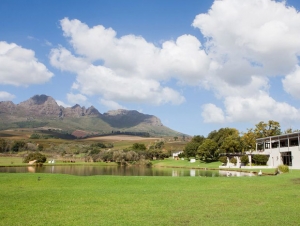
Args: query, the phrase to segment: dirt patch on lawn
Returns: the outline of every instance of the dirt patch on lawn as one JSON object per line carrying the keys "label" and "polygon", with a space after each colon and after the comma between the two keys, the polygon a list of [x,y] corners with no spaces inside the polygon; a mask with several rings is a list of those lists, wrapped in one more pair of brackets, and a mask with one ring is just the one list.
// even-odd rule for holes
{"label": "dirt patch on lawn", "polygon": [[300,178],[295,178],[291,180],[294,184],[300,184]]}

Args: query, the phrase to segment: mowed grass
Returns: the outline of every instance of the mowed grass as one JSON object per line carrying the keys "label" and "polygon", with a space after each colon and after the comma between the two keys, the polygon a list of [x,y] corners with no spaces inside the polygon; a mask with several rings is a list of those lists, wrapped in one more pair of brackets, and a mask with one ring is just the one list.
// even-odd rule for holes
{"label": "mowed grass", "polygon": [[0,174],[0,225],[299,225],[300,177],[300,171],[293,170],[289,173],[276,176],[215,178],[193,177],[132,177],[110,176],[93,176],[87,177],[53,174]]}
{"label": "mowed grass", "polygon": [[219,168],[219,167],[222,163],[218,161],[216,162],[206,163],[199,160],[195,161],[197,162],[192,163],[189,161],[185,159],[186,160],[174,160],[172,157],[162,160],[153,161],[155,167],[169,167],[192,168]]}
{"label": "mowed grass", "polygon": [[22,165],[26,165],[23,162],[23,158],[21,157],[0,157],[0,166],[7,166]]}

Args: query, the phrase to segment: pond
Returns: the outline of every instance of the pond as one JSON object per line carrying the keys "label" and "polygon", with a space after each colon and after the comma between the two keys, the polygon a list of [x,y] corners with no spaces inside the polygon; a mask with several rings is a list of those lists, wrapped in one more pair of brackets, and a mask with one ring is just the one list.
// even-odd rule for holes
{"label": "pond", "polygon": [[176,177],[181,176],[216,177],[239,176],[254,176],[254,174],[250,173],[218,170],[206,170],[194,169],[172,168],[159,168],[151,167],[153,168],[143,167],[129,166],[125,167],[111,166],[74,166],[70,165],[68,166],[44,166],[38,167],[34,166],[10,167],[0,167],[0,173],[44,173],[63,174],[67,174],[81,176],[104,175],[127,176],[174,176]]}

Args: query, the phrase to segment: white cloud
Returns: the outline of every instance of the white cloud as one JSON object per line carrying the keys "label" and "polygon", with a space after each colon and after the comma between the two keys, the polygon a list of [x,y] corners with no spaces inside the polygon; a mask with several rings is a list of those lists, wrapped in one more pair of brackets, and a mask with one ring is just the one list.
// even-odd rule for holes
{"label": "white cloud", "polygon": [[50,55],[50,61],[51,65],[63,71],[69,71],[75,73],[88,67],[88,63],[85,60],[85,59],[79,57],[75,57],[71,52],[66,49],[62,47],[59,48],[51,50]]}
{"label": "white cloud", "polygon": [[277,102],[266,93],[264,92],[259,92],[256,96],[243,98],[239,96],[230,96],[225,98],[224,104],[225,109],[224,112],[221,108],[217,107],[213,104],[207,104],[203,105],[203,109],[202,116],[204,118],[204,122],[208,123],[235,122],[247,122],[256,123],[260,121],[267,121],[271,119],[275,120],[280,122],[289,123],[300,120],[300,110],[284,102]]}
{"label": "white cloud", "polygon": [[103,60],[103,66],[107,67],[115,71],[119,76],[126,77],[137,76],[146,78],[150,77],[157,80],[164,80],[174,76],[183,81],[189,81],[190,77],[194,78],[194,82],[199,81],[199,77],[204,76],[210,65],[210,60],[201,47],[201,43],[196,37],[189,35],[183,35],[177,38],[176,41],[167,41],[163,43],[161,48],[156,46],[152,43],[146,41],[143,37],[131,35],[128,35],[117,38],[116,33],[112,28],[106,28],[100,25],[90,28],[85,24],[78,20],[71,20],[65,18],[60,22],[65,36],[69,39],[77,55],[83,56],[88,60],[92,62],[98,60]]}
{"label": "white cloud", "polygon": [[67,107],[71,107],[71,105],[69,105],[63,102],[64,101],[56,100],[57,104],[60,106]]}
{"label": "white cloud", "polygon": [[109,100],[102,99],[101,98],[100,103],[105,106],[110,110],[126,109],[127,108],[121,105],[116,102]]}
{"label": "white cloud", "polygon": [[181,104],[185,99],[177,92],[170,88],[166,87],[162,87],[159,82],[151,79],[146,79],[135,77],[130,78],[132,79],[127,79],[117,75],[114,71],[108,68],[101,66],[90,66],[87,70],[81,71],[78,74],[76,81],[77,82],[73,84],[73,88],[75,88],[85,95],[98,95],[102,96],[107,100],[112,100],[128,102],[144,103],[145,102],[150,103],[156,105],[164,104],[169,102],[173,104]]}
{"label": "white cloud", "polygon": [[266,93],[261,91],[257,96],[253,97],[244,98],[236,96],[237,97],[227,97],[225,100],[226,117],[229,119],[227,120],[233,122],[246,121],[252,122],[254,123],[263,120],[269,120],[271,119],[283,122],[283,121],[287,122],[294,121],[300,121],[300,110],[284,102],[277,102]]}
{"label": "white cloud", "polygon": [[300,84],[300,68],[298,65],[295,70],[291,73],[286,76],[282,81],[283,85],[285,91],[294,97],[298,99],[300,99],[300,88],[299,90]]}
{"label": "white cloud", "polygon": [[81,94],[78,94],[68,93],[67,96],[68,101],[72,104],[82,104],[82,105],[86,103],[87,99],[87,97]]}
{"label": "white cloud", "polygon": [[279,2],[268,0],[224,0],[222,1],[215,1],[210,11],[206,14],[199,14],[194,20],[193,25],[201,30],[202,34],[209,39],[209,47],[216,51],[219,57],[224,60],[234,58],[244,59],[250,63],[257,63],[263,66],[264,70],[271,74],[285,73],[289,71],[291,66],[294,66],[297,62],[296,56],[300,49],[300,42],[299,38],[300,32],[300,14],[293,8],[287,7],[284,2]]}
{"label": "white cloud", "polygon": [[[153,44],[148,42],[142,37],[132,35],[128,35],[117,38],[116,33],[112,28],[105,28],[100,25],[90,28],[85,24],[77,20],[70,20],[66,18],[61,21],[61,25],[64,32],[64,36],[68,38],[73,47],[74,53],[62,47],[53,49],[50,54],[50,61],[53,66],[62,70],[69,71],[77,74],[76,82],[71,86],[86,96],[99,95],[102,99],[110,100],[115,102],[122,101],[134,103],[147,103],[158,105],[169,103],[174,104],[180,104],[186,100],[181,94],[172,88],[167,86],[163,86],[161,83],[175,76],[182,84],[199,85],[201,77],[205,76],[212,63],[202,48],[199,40],[193,36],[189,35],[182,35],[174,41],[167,41],[163,43],[161,48],[157,47]],[[96,65],[99,61],[103,62],[102,65]]]}
{"label": "white cloud", "polygon": [[225,117],[222,109],[213,104],[206,104],[201,107],[203,108],[202,115],[203,119],[205,123],[221,123],[225,122]]}
{"label": "white cloud", "polygon": [[4,91],[0,91],[0,101],[10,101],[15,98],[15,95],[9,93]]}
{"label": "white cloud", "polygon": [[0,44],[0,84],[6,84],[18,86],[27,86],[33,84],[41,84],[49,81],[53,75],[46,67],[45,65],[41,63],[35,58],[35,54],[33,50],[23,48],[19,46],[14,43],[9,44],[9,43],[1,41]]}
{"label": "white cloud", "polygon": [[72,88],[86,96],[98,95],[106,105],[118,106],[118,102],[147,103],[158,105],[168,103],[179,104],[186,100],[174,86],[168,86],[168,79],[174,79],[179,85],[200,86],[213,91],[217,98],[223,101],[223,109],[213,104],[203,105],[202,115],[205,122],[212,122],[259,121],[263,119],[298,120],[299,109],[282,102],[278,102],[267,93],[273,76],[287,76],[282,80],[285,91],[300,99],[300,94],[297,89],[297,85],[300,80],[297,67],[300,50],[300,14],[293,8],[287,6],[285,1],[280,2],[269,0],[223,0],[214,2],[208,13],[196,16],[192,25],[200,30],[206,41],[203,45],[195,36],[185,34],[174,40],[163,41],[160,47],[147,41],[143,37],[131,35],[117,37],[117,33],[111,28],[106,28],[101,25],[90,27],[78,20],[62,19],[61,24],[64,35],[70,42],[73,49],[69,51],[62,47],[52,50],[50,57],[52,65],[58,68],[76,73],[77,76]]}
{"label": "white cloud", "polygon": [[[213,90],[217,97],[224,100],[224,110],[213,105],[204,105],[203,114],[206,122],[215,121],[207,114],[217,109],[216,121],[222,121],[220,115],[224,115],[225,121],[230,122],[242,121],[245,122],[249,121],[254,122],[271,119],[284,120],[299,120],[299,109],[283,102],[278,102],[268,94],[269,82],[273,76],[287,76],[282,80],[285,91],[295,97],[300,98],[300,94],[296,87],[300,82],[300,75],[298,71],[298,59],[300,52],[300,14],[293,8],[287,6],[285,1],[257,0],[223,0],[221,1],[215,1],[208,13],[197,15],[193,22],[193,26],[200,29],[201,32],[208,41],[205,44],[207,53],[215,63],[215,70],[210,70],[208,74],[202,82],[202,86],[208,89]],[[293,70],[297,67],[296,71]]]}

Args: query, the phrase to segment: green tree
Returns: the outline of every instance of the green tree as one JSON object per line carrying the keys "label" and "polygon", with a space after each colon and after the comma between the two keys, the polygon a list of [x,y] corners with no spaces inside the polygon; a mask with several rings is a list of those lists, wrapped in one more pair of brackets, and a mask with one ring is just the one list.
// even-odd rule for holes
{"label": "green tree", "polygon": [[21,150],[22,148],[26,148],[26,143],[23,141],[16,141],[13,143],[12,150],[12,151],[17,152]]}
{"label": "green tree", "polygon": [[8,142],[4,139],[0,138],[0,152],[7,152],[9,148],[8,147]]}
{"label": "green tree", "polygon": [[205,137],[203,136],[196,135],[198,136],[194,136],[191,141],[186,144],[184,150],[183,149],[184,153],[184,154],[187,158],[192,157],[196,157],[198,148],[203,142],[205,139]]}
{"label": "green tree", "polygon": [[200,143],[201,144],[206,138],[204,136],[196,135],[198,136],[194,136],[191,141],[194,142]]}
{"label": "green tree", "polygon": [[202,160],[206,162],[217,161],[219,156],[218,147],[217,143],[213,140],[209,139],[207,139],[203,141],[203,143],[199,146],[197,151],[198,155],[201,159]]}
{"label": "green tree", "polygon": [[266,123],[262,121],[255,125],[255,127],[254,131],[256,135],[256,138],[260,138],[272,136],[279,135],[281,134],[281,130],[279,122],[271,120],[270,120]]}
{"label": "green tree", "polygon": [[256,149],[256,138],[257,138],[255,133],[253,129],[248,129],[248,131],[242,135],[241,140],[242,150],[243,150],[242,152],[254,150]]}
{"label": "green tree", "polygon": [[157,142],[154,147],[156,149],[162,149],[164,145],[164,142],[162,141],[158,142]]}
{"label": "green tree", "polygon": [[230,136],[239,137],[239,131],[237,129],[233,128],[222,128],[217,131],[215,130],[210,133],[209,133],[207,138],[215,141],[218,145],[218,147],[221,147],[225,139]]}
{"label": "green tree", "polygon": [[46,156],[38,152],[33,152],[35,153],[31,153],[24,158],[23,161],[24,163],[28,163],[30,161],[37,160],[36,163],[45,163],[47,158],[46,157]]}
{"label": "green tree", "polygon": [[38,145],[38,150],[41,151],[44,149],[44,146],[41,144]]}
{"label": "green tree", "polygon": [[132,146],[132,150],[137,151],[143,151],[147,149],[145,145],[146,144],[138,143],[134,143]]}
{"label": "green tree", "polygon": [[221,148],[220,146],[220,151],[223,153],[237,153],[242,151],[241,146],[241,140],[239,136],[232,135],[227,137],[226,137],[222,143]]}

